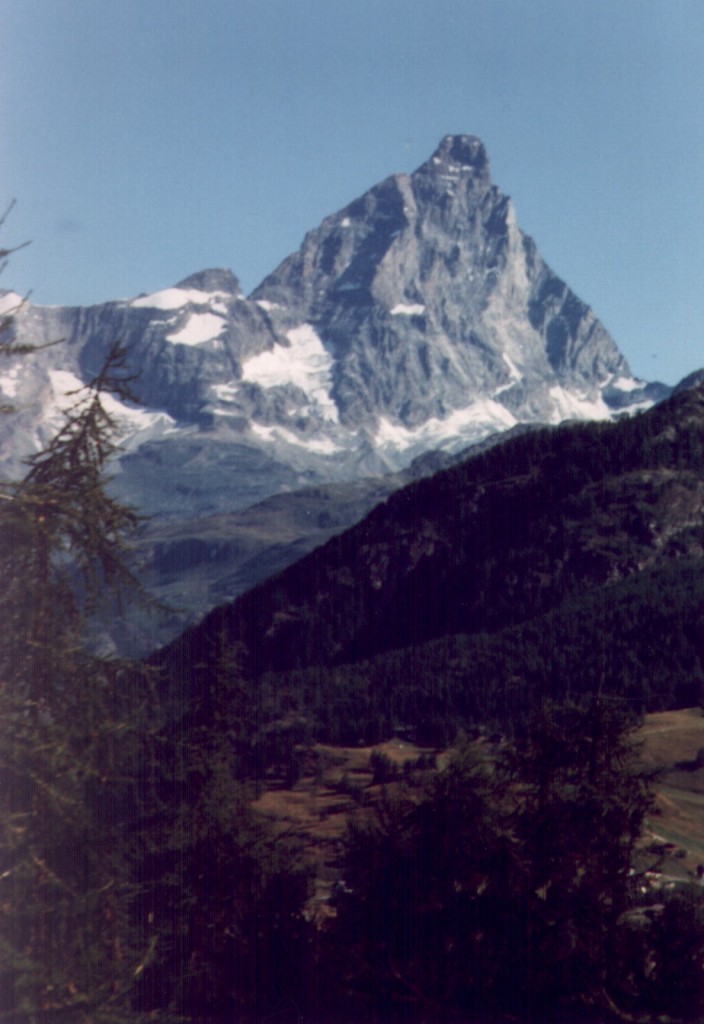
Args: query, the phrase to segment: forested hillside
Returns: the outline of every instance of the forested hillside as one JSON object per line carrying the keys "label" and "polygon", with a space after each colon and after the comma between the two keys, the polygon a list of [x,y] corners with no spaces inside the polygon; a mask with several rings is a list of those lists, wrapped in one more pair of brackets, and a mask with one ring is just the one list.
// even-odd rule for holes
{"label": "forested hillside", "polygon": [[216,610],[156,658],[172,697],[196,696],[215,661],[236,647],[242,674],[253,682],[265,717],[293,712],[305,716],[319,739],[377,736],[400,725],[447,737],[460,721],[517,720],[541,694],[576,697],[599,688],[627,696],[640,711],[697,702],[702,675],[702,561],[704,550],[704,388],[698,386],[639,416],[612,424],[573,425],[526,434],[392,495],[361,523],[230,605]]}

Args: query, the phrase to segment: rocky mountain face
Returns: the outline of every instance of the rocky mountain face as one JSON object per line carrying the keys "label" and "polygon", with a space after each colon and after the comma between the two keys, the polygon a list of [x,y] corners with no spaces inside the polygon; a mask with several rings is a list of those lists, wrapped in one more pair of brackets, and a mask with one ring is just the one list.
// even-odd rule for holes
{"label": "rocky mountain face", "polygon": [[[96,373],[116,339],[125,345],[141,407],[113,406],[123,430],[123,449],[113,484],[120,496],[163,524],[187,524],[177,540],[198,539],[199,524],[207,517],[229,516],[275,496],[321,485],[351,483],[404,469],[421,454],[436,449],[451,455],[500,431],[526,424],[612,417],[622,411],[647,407],[667,394],[667,388],[635,380],[611,338],[590,309],[545,265],[531,239],[519,230],[511,201],[492,183],[484,144],[472,136],[447,136],[430,159],[412,174],[393,175],[307,234],[299,251],[287,259],[246,299],[231,271],[208,269],[155,294],[83,308],[19,306],[11,292],[0,296],[0,313],[13,313],[16,340],[36,344],[63,339],[63,344],[5,361],[0,370],[1,396],[16,412],[0,421],[0,450],[6,476],[21,472],[21,459],[41,446],[59,424],[72,392]],[[153,564],[150,583],[160,587],[160,571]],[[220,563],[206,543],[204,561]],[[146,541],[147,563],[154,548]]]}
{"label": "rocky mountain face", "polygon": [[543,262],[533,242],[518,229],[512,202],[491,183],[486,149],[477,138],[447,136],[429,161],[411,175],[394,175],[308,234],[301,248],[264,281],[252,296],[281,322],[310,322],[335,362],[332,393],[342,424],[372,430],[378,447],[406,451],[436,440],[447,445],[447,434],[470,441],[491,430],[526,421],[557,422],[566,418],[604,418],[614,409],[647,399],[609,335],[593,314]]}

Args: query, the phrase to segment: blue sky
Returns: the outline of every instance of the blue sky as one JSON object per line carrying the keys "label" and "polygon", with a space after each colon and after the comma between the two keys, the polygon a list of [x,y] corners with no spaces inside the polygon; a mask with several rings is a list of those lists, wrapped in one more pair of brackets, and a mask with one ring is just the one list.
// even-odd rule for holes
{"label": "blue sky", "polygon": [[85,304],[157,290],[207,266],[230,266],[248,292],[300,243],[305,232],[390,173],[416,169],[449,131],[478,134],[488,147],[495,183],[513,197],[520,226],[534,237],[544,258],[601,317],[638,376],[672,383],[704,363],[704,4],[699,0],[0,0],[0,204],[18,200],[1,238],[4,246],[31,239],[32,245],[13,257],[0,282],[47,304]]}

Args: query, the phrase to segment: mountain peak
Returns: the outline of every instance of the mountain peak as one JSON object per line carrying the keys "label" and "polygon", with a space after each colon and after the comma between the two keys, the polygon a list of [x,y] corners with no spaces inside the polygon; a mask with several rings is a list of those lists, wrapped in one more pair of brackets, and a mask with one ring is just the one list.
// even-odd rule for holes
{"label": "mountain peak", "polygon": [[229,268],[212,268],[200,271],[190,275],[175,286],[180,289],[187,289],[192,288],[207,292],[223,292],[227,294],[238,295],[241,291],[240,282]]}
{"label": "mountain peak", "polygon": [[487,173],[489,166],[488,155],[484,144],[477,136],[464,134],[456,135],[447,134],[441,141],[430,159],[424,166],[433,169],[447,169],[451,166],[463,170],[472,170]]}
{"label": "mountain peak", "polygon": [[[521,232],[508,197],[491,180],[487,150],[477,136],[447,134],[424,164],[410,174],[392,174],[307,233],[299,250],[284,260],[247,299],[229,269],[205,269],[157,292],[89,308],[35,308],[26,303],[12,325],[11,340],[18,346],[68,339],[29,361],[18,355],[0,369],[0,404],[15,406],[13,416],[0,416],[0,453],[4,474],[23,471],[23,459],[52,436],[69,393],[96,376],[116,337],[124,339],[140,409],[125,404],[116,411],[122,446],[114,493],[147,515],[174,525],[172,554],[178,566],[194,566],[192,610],[203,611],[215,594],[235,593],[251,574],[228,558],[217,570],[219,592],[204,582],[221,554],[207,541],[209,517],[253,507],[256,502],[303,487],[354,481],[405,468],[428,451],[440,450],[445,458],[502,430],[571,419],[607,418],[650,405],[669,390],[634,379],[613,340],[593,313],[543,261],[535,244]],[[291,526],[292,543],[276,543],[282,557],[299,551],[297,537],[321,536],[312,513],[309,526]],[[173,585],[177,604],[190,585],[165,567],[165,594]],[[150,542],[155,567],[161,564],[161,527],[155,526]],[[0,314],[10,312],[19,298],[0,290]],[[272,564],[267,556],[250,564],[258,574]],[[227,550],[248,551],[238,539]]]}

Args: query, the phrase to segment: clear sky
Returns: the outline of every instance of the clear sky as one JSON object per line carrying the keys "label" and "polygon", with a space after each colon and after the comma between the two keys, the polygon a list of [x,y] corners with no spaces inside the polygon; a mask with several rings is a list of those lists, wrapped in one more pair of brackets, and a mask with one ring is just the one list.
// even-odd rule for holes
{"label": "clear sky", "polygon": [[489,149],[494,181],[514,199],[519,223],[536,241],[543,256],[605,323],[638,376],[673,383],[704,363],[704,3],[700,0],[0,0],[0,204],[18,200],[2,234],[4,247],[30,238],[33,244],[13,257],[0,282],[46,304],[85,304],[157,290],[205,267],[230,266],[249,292],[324,218],[391,173],[416,169],[447,133],[477,133]]}

